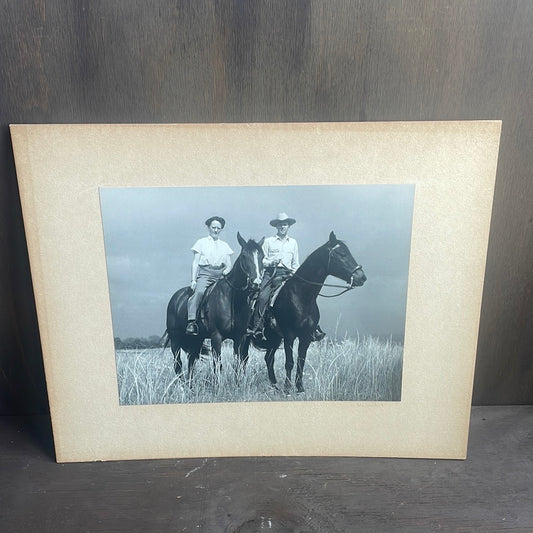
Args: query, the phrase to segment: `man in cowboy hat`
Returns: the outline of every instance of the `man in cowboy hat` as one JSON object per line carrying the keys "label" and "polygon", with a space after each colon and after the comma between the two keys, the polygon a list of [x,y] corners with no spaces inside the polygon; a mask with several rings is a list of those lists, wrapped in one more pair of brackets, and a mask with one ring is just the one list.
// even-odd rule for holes
{"label": "man in cowboy hat", "polygon": [[212,216],[204,222],[209,231],[209,235],[196,241],[192,248],[193,253],[192,274],[190,287],[194,291],[187,302],[188,314],[188,323],[186,329],[188,335],[198,335],[198,327],[196,320],[198,308],[206,289],[223,275],[228,273],[231,268],[231,262],[230,255],[234,252],[226,242],[219,239],[219,235],[225,225],[225,221],[222,217],[216,216]]}
{"label": "man in cowboy hat", "polygon": [[[283,212],[270,221],[270,225],[276,228],[277,232],[274,236],[268,237],[264,240],[263,247],[264,255],[263,264],[265,268],[259,293],[252,318],[252,323],[248,333],[253,335],[260,339],[265,340],[264,333],[264,315],[271,296],[277,288],[298,269],[299,265],[298,245],[296,240],[288,235],[289,228],[297,221]],[[321,340],[325,335],[318,326],[313,340]]]}

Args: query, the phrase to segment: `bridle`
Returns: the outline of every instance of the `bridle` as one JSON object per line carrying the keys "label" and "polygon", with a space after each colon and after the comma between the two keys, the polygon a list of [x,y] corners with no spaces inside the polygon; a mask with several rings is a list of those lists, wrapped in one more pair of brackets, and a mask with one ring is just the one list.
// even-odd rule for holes
{"label": "bridle", "polygon": [[[310,285],[316,286],[338,288],[344,289],[340,292],[332,295],[326,295],[319,292],[318,296],[327,298],[331,298],[339,296],[355,288],[351,282],[348,287],[341,285],[335,284],[331,284],[315,282],[305,279],[299,275],[294,272],[292,276]],[[327,272],[329,273],[330,264],[333,251],[341,245],[338,244],[329,249],[328,255]],[[351,275],[351,280],[353,280],[354,275],[357,271],[362,270],[362,266],[358,264],[350,273]]]}
{"label": "bridle", "polygon": [[247,291],[253,288],[253,283],[251,283],[251,276],[247,273],[242,264],[242,260],[237,261],[239,267],[246,277],[246,283],[243,287],[239,287],[233,284],[230,280],[226,275],[222,276],[222,280],[228,283],[228,284],[232,289],[240,291]]}
{"label": "bridle", "polygon": [[236,261],[241,271],[245,274],[246,278],[246,284],[241,287],[234,285],[228,277],[227,275],[223,275],[219,281],[225,281],[233,290],[230,297],[230,309],[231,323],[234,324],[234,317],[235,313],[234,309],[235,305],[236,291],[243,292],[250,291],[251,289],[254,291],[259,289],[255,288],[251,282],[251,277],[246,271],[243,266],[242,255]]}

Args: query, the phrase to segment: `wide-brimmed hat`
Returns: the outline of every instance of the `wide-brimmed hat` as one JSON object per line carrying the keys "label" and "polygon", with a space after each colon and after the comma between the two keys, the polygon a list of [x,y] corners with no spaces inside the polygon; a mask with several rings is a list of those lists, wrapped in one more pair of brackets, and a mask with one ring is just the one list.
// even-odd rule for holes
{"label": "wide-brimmed hat", "polygon": [[217,221],[220,223],[222,228],[224,228],[225,224],[225,219],[219,216],[212,216],[205,221],[205,225],[208,227],[210,226],[212,222],[216,220]]}
{"label": "wide-brimmed hat", "polygon": [[283,212],[278,214],[277,218],[273,219],[270,221],[270,225],[276,227],[278,224],[283,223],[288,223],[290,227],[292,225],[297,221],[293,218],[291,218],[285,213]]}

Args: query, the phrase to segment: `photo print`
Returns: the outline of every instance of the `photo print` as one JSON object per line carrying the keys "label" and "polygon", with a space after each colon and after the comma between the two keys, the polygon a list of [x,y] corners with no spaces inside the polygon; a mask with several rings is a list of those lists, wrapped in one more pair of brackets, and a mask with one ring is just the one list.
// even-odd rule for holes
{"label": "photo print", "polygon": [[403,350],[414,195],[415,185],[396,185],[342,185],[211,187],[138,187],[100,188],[100,195],[120,405],[182,403],[298,401],[401,401]]}

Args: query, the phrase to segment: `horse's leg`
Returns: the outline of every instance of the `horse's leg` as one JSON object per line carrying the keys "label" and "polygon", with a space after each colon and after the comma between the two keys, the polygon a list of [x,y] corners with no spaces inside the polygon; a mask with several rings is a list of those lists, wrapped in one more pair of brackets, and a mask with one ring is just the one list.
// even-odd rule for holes
{"label": "horse's leg", "polygon": [[277,382],[274,370],[274,359],[275,353],[281,343],[281,339],[271,347],[266,350],[265,359],[266,364],[269,378],[270,382],[273,387],[277,388],[276,386]]}
{"label": "horse's leg", "polygon": [[245,336],[238,342],[234,342],[234,347],[236,347],[236,355],[238,355],[238,361],[240,364],[242,371],[245,371],[249,358],[249,348],[251,340],[249,336]]}
{"label": "horse's leg", "polygon": [[199,355],[200,347],[198,347],[198,349],[195,348],[190,351],[188,355],[188,364],[187,381],[190,388],[192,386],[192,382],[194,370],[195,362],[199,359]]}
{"label": "horse's leg", "polygon": [[237,380],[239,375],[240,375],[241,370],[240,359],[240,343],[236,340],[234,338],[233,343],[233,356],[234,354],[232,365],[233,373],[233,377]]}
{"label": "horse's leg", "polygon": [[310,338],[300,338],[298,348],[298,356],[296,374],[295,383],[297,392],[304,392],[303,381],[302,383],[304,365],[305,365],[307,351],[310,344],[311,340]]}
{"label": "horse's leg", "polygon": [[267,368],[268,375],[270,382],[273,387],[276,387],[277,382],[274,370],[274,359],[275,349],[269,348],[265,354],[265,361]]}
{"label": "horse's leg", "polygon": [[285,392],[288,393],[290,392],[292,385],[291,381],[292,377],[292,370],[294,366],[293,349],[294,338],[292,335],[284,338],[285,362],[286,377],[285,382]]}
{"label": "horse's leg", "polygon": [[173,339],[171,339],[171,351],[173,355],[174,361],[174,369],[177,376],[181,378],[183,377],[183,371],[181,357],[181,348],[179,344]]}
{"label": "horse's leg", "polygon": [[222,340],[222,336],[218,333],[213,334],[211,338],[211,348],[213,359],[213,368],[215,379],[216,381],[222,370],[221,358]]}

